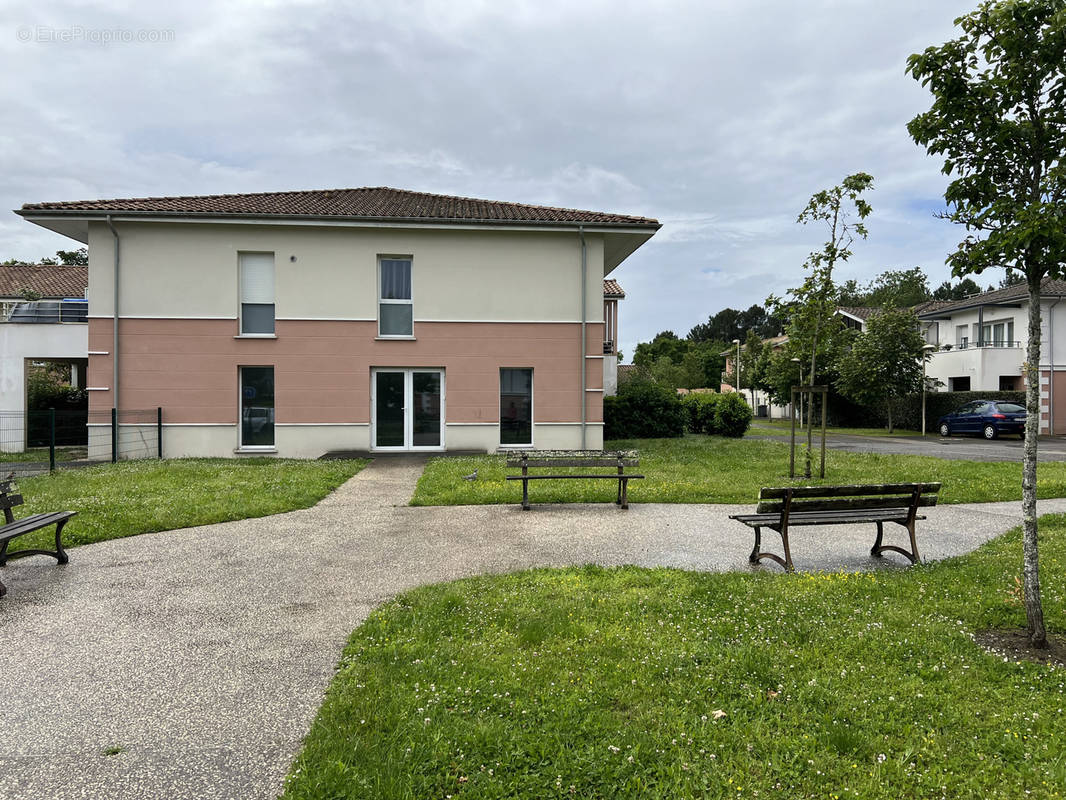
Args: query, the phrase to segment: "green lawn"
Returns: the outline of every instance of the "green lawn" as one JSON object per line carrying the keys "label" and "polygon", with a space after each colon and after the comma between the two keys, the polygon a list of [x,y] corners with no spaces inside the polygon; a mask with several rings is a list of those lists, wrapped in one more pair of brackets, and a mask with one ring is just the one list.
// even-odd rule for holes
{"label": "green lawn", "polygon": [[[897,428],[890,434],[885,427],[871,428],[855,428],[827,426],[827,434],[844,434],[870,436],[921,437],[921,432],[905,430]],[[788,434],[791,429],[791,422],[787,420],[754,419],[751,428],[751,433],[774,434]],[[807,430],[801,428],[797,422],[797,439],[801,436],[805,439]],[[935,435],[934,421],[931,421],[927,427],[928,435]],[[816,420],[814,433],[817,438],[820,434],[820,429]]]}
{"label": "green lawn", "polygon": [[[762,485],[788,485],[788,445],[772,441],[688,435],[682,439],[608,441],[606,447],[640,449],[640,472],[648,477],[630,483],[631,502],[690,503],[746,503],[755,501]],[[941,502],[953,503],[1021,499],[1021,464],[956,461],[924,456],[853,453],[831,450],[827,452],[826,481],[797,479],[796,484],[832,484],[942,481]],[[431,459],[418,485],[412,505],[445,505],[519,503],[521,498],[521,482],[505,481],[504,476],[517,473],[506,468],[502,455]],[[613,502],[617,485],[607,481],[535,481],[529,490],[534,503],[565,502]],[[1038,493],[1039,497],[1066,497],[1066,462],[1049,462],[1038,465]],[[477,468],[478,480],[465,482],[460,478]]]}
{"label": "green lawn", "polygon": [[[311,506],[361,469],[367,461],[313,461],[257,458],[253,459],[198,459],[129,461],[18,479],[16,483],[27,502],[14,510],[19,517],[43,511],[74,510],[79,513],[64,529],[64,544],[77,545],[145,533],[274,514]],[[48,530],[21,537],[12,544],[12,549],[54,545],[54,535]]]}
{"label": "green lawn", "polygon": [[[708,574],[632,568],[536,570],[427,587],[408,593],[378,609],[354,634],[287,785],[286,798],[767,798],[1058,798],[1066,787],[1066,670],[990,656],[970,638],[987,627],[1022,626],[1025,614],[1012,594],[1022,558],[1017,530],[966,557],[914,568],[865,574]],[[1044,517],[1042,555],[1045,610],[1050,629],[1061,638],[1066,610],[1066,517]]]}

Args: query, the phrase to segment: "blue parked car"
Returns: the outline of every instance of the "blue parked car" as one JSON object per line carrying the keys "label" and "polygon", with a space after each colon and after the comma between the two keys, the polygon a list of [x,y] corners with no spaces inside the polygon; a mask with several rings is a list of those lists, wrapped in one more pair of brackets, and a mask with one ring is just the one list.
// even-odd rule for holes
{"label": "blue parked car", "polygon": [[1026,418],[1026,410],[1023,406],[1010,402],[986,400],[978,400],[966,404],[952,413],[941,417],[939,421],[939,431],[941,436],[947,437],[954,433],[965,433],[980,434],[986,439],[995,439],[1001,434],[1019,434],[1023,436]]}

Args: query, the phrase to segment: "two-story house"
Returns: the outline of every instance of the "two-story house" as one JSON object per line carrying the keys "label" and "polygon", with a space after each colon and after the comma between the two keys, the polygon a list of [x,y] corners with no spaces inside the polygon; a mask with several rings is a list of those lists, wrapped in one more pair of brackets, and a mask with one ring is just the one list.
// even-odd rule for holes
{"label": "two-story house", "polygon": [[[961,300],[937,304],[918,313],[926,340],[937,347],[929,359],[927,375],[947,391],[1021,390],[1025,389],[1022,366],[1026,359],[1029,303],[1027,285],[1020,284],[975,295]],[[1042,318],[1040,371],[1042,412],[1041,429],[1043,433],[1066,434],[1066,303],[1066,282],[1046,279],[1042,287]]]}
{"label": "two-story house", "polygon": [[605,357],[604,278],[660,228],[658,221],[641,217],[489,201],[380,188],[27,204],[17,214],[89,246],[89,410],[164,408],[164,453],[208,457],[260,452],[310,458],[332,450],[407,451],[475,450],[489,453],[502,447],[601,448]]}

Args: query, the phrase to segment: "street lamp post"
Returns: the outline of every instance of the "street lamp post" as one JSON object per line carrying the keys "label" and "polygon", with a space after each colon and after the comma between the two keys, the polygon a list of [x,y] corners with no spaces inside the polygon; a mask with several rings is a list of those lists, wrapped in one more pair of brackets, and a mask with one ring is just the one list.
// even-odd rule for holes
{"label": "street lamp post", "polygon": [[927,358],[930,353],[938,348],[932,344],[925,344],[922,349],[922,372],[921,395],[921,413],[922,423],[921,430],[923,438],[926,434],[926,394],[927,390],[926,377]]}
{"label": "street lamp post", "polygon": [[741,357],[740,338],[732,340],[737,349],[735,374],[736,382],[735,388],[738,394],[741,392],[741,388],[740,384],[741,378],[741,370],[740,355]]}

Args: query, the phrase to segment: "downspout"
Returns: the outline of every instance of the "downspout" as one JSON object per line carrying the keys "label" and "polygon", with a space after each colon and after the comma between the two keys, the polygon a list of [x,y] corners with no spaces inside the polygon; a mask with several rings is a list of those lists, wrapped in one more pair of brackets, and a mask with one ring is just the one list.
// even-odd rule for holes
{"label": "downspout", "polygon": [[119,235],[113,224],[111,215],[107,215],[105,219],[108,226],[114,237],[113,293],[113,342],[112,349],[113,371],[112,385],[113,399],[113,407],[118,410],[119,404],[119,288],[120,266],[120,240]]}
{"label": "downspout", "polygon": [[1054,371],[1054,309],[1062,299],[1061,296],[1056,298],[1049,308],[1048,318],[1049,322],[1049,333],[1048,337],[1049,343],[1049,426],[1048,435],[1054,435],[1054,382],[1055,378]]}
{"label": "downspout", "polygon": [[579,234],[581,246],[581,376],[581,450],[587,449],[587,322],[587,249],[583,226],[579,224]]}

